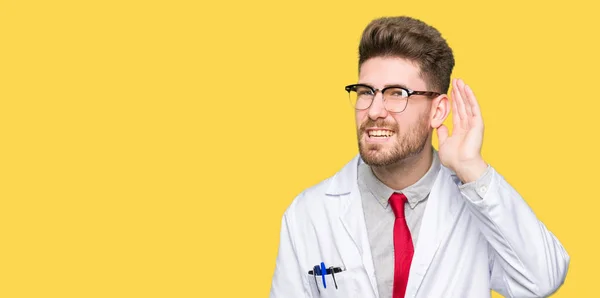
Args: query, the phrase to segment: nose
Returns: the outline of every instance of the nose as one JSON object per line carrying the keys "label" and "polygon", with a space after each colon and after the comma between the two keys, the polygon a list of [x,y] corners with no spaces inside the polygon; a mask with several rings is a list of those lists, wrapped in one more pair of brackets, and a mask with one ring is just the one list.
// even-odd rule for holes
{"label": "nose", "polygon": [[371,120],[375,120],[379,118],[386,118],[387,116],[387,112],[383,98],[383,94],[380,92],[376,92],[368,112],[369,117]]}

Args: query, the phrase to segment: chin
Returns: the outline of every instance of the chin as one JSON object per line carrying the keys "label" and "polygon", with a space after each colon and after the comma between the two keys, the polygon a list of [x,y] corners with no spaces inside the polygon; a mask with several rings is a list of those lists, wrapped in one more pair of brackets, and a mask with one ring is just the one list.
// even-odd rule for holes
{"label": "chin", "polygon": [[359,148],[361,158],[362,158],[365,163],[371,166],[385,166],[390,165],[398,161],[396,157],[395,159],[395,155],[392,149],[388,148],[382,148],[383,146],[378,145],[374,145],[366,145]]}

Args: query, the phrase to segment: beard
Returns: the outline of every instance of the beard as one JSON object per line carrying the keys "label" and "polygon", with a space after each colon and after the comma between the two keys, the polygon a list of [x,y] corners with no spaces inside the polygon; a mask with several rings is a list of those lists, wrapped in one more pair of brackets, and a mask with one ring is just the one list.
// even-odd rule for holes
{"label": "beard", "polygon": [[[360,156],[367,165],[379,167],[395,164],[420,153],[424,148],[427,143],[429,135],[429,124],[426,117],[423,117],[424,120],[412,126],[407,127],[402,130],[397,125],[386,123],[382,120],[373,121],[369,119],[361,125],[357,132],[359,143],[358,141]],[[366,135],[366,128],[377,127],[389,129],[395,132],[392,137],[392,145],[390,149],[388,144],[366,144],[363,140],[362,136]]]}

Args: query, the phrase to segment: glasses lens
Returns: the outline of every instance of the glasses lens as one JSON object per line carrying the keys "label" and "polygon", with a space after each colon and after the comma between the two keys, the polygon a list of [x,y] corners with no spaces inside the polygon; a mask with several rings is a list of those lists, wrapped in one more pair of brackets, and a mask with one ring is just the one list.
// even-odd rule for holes
{"label": "glasses lens", "polygon": [[390,88],[385,90],[384,97],[385,105],[387,110],[391,112],[402,112],[406,107],[408,99],[408,91],[404,89],[400,88]]}
{"label": "glasses lens", "polygon": [[362,86],[355,86],[349,92],[351,104],[357,109],[361,110],[363,109],[367,109],[370,105],[374,97],[373,92],[370,88]]}

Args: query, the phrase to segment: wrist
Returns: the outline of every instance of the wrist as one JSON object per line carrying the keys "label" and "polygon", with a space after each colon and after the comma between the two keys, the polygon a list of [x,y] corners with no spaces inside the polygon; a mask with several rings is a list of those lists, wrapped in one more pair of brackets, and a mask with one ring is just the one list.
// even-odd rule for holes
{"label": "wrist", "polygon": [[466,184],[475,181],[481,177],[485,172],[488,166],[488,165],[483,159],[479,159],[471,162],[466,162],[461,165],[460,170],[456,170],[455,172],[463,184]]}

